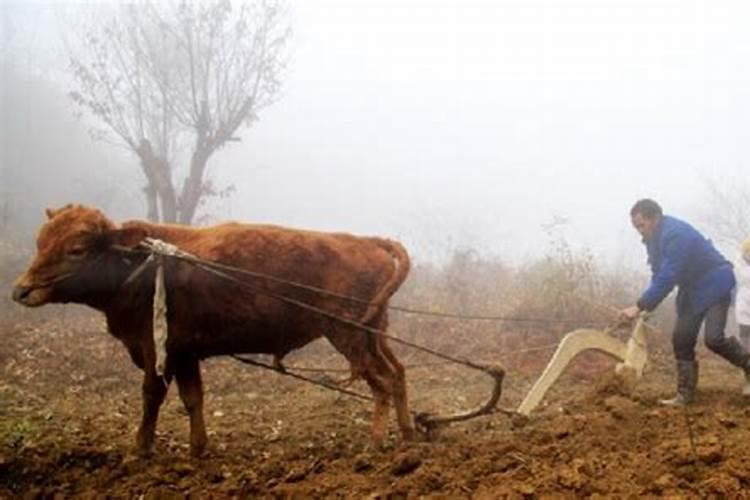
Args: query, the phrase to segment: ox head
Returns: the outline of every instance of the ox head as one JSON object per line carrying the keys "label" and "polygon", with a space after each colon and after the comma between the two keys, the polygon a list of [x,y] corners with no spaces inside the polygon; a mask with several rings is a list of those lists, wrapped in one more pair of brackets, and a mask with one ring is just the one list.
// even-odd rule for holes
{"label": "ox head", "polygon": [[147,235],[141,228],[118,228],[98,210],[78,205],[68,205],[58,210],[46,209],[48,219],[40,229],[37,239],[37,253],[29,267],[15,282],[12,296],[15,301],[26,306],[35,307],[54,302],[86,302],[86,297],[106,288],[113,279],[107,265],[114,258],[119,258],[112,250],[113,245],[134,246]]}

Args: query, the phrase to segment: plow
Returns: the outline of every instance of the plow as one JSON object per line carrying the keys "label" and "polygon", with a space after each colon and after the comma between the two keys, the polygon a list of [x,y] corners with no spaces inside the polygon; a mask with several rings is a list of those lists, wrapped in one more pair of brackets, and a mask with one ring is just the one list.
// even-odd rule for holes
{"label": "plow", "polygon": [[629,338],[625,342],[613,336],[616,325],[603,330],[589,329],[580,329],[567,333],[561,341],[551,360],[537,381],[517,409],[518,413],[528,416],[540,403],[549,389],[559,377],[567,366],[577,355],[590,350],[601,352],[618,360],[615,370],[615,375],[624,382],[626,387],[632,388],[641,377],[647,360],[647,349],[645,331],[645,316],[640,316],[634,325]]}
{"label": "plow", "polygon": [[577,329],[564,335],[549,363],[516,410],[498,409],[497,404],[502,392],[502,384],[505,373],[501,367],[482,367],[483,371],[493,377],[494,384],[491,396],[484,404],[474,410],[450,416],[434,416],[424,413],[416,414],[415,421],[417,428],[428,440],[433,438],[439,429],[452,423],[469,420],[481,416],[499,412],[512,416],[528,417],[539,405],[547,392],[568,366],[578,355],[588,351],[600,352],[618,360],[615,369],[615,375],[627,390],[632,390],[642,375],[648,356],[645,329],[649,326],[645,323],[646,315],[641,315],[634,324],[627,340],[623,341],[613,335],[620,325],[615,324],[604,329]]}

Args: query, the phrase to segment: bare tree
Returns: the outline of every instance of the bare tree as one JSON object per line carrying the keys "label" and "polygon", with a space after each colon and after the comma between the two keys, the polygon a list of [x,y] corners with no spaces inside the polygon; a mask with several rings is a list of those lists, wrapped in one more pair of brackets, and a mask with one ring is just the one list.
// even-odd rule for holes
{"label": "bare tree", "polygon": [[[280,0],[261,0],[234,5],[230,0],[187,1],[166,4],[152,0],[143,0],[119,7],[117,14],[86,33],[78,50],[71,50],[71,68],[76,88],[69,94],[77,104],[94,115],[101,124],[95,137],[123,145],[136,154],[146,181],[145,192],[150,220],[191,223],[200,203],[220,192],[206,178],[206,168],[212,155],[229,141],[240,140],[235,135],[238,129],[257,120],[259,111],[272,103],[278,94],[290,31]],[[178,161],[185,162],[185,169],[175,168]]]}
{"label": "bare tree", "polygon": [[711,229],[711,233],[721,242],[737,250],[742,242],[750,236],[750,185],[744,176],[740,175],[735,179],[725,178],[721,180],[715,179],[706,179],[707,193],[706,199],[705,222]]}

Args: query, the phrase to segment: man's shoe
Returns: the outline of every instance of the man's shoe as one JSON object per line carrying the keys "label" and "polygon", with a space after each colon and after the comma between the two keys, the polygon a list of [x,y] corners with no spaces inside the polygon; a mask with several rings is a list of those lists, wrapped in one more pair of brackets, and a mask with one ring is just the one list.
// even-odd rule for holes
{"label": "man's shoe", "polygon": [[676,395],[670,399],[660,400],[660,404],[668,406],[685,406],[693,403],[695,396],[698,379],[698,363],[694,361],[677,360],[676,364],[677,370],[677,388]]}
{"label": "man's shoe", "polygon": [[679,407],[688,405],[692,403],[692,399],[686,398],[683,394],[677,393],[673,398],[660,400],[659,402],[661,405],[668,406]]}

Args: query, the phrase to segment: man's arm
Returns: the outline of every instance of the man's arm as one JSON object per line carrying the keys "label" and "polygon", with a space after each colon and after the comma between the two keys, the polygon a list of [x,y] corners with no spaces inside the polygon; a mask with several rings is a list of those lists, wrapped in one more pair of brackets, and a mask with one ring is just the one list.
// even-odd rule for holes
{"label": "man's arm", "polygon": [[678,278],[687,265],[691,246],[691,236],[682,232],[676,232],[664,236],[666,238],[661,265],[658,271],[652,278],[649,286],[643,293],[636,303],[639,310],[651,311],[657,307],[661,302],[673,289],[677,284]]}
{"label": "man's arm", "polygon": [[653,311],[677,284],[678,277],[687,265],[691,243],[691,235],[676,232],[665,236],[666,240],[661,263],[658,271],[654,274],[648,287],[634,305],[621,310],[619,315],[621,319],[633,320],[643,311]]}

